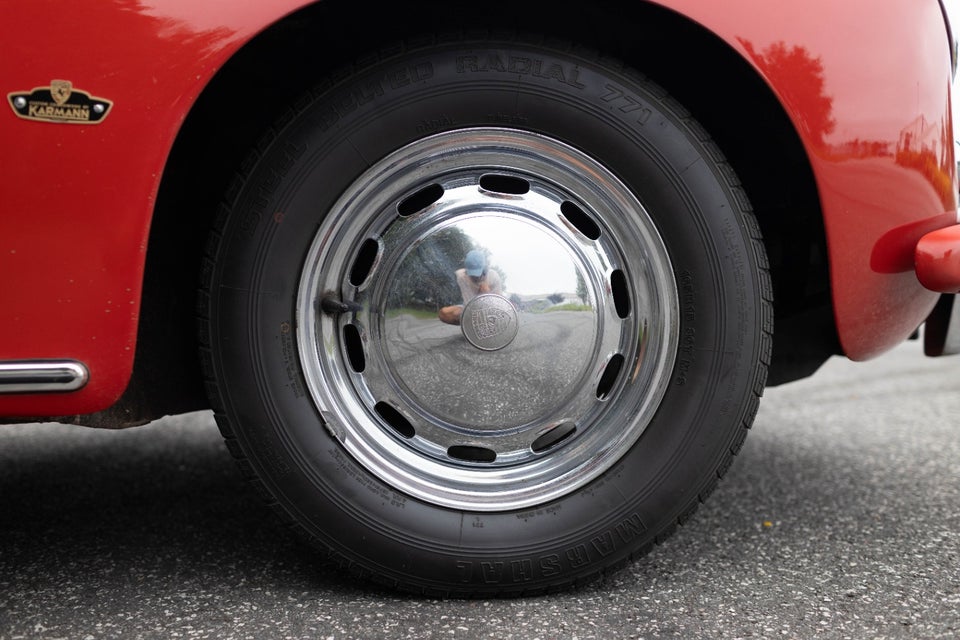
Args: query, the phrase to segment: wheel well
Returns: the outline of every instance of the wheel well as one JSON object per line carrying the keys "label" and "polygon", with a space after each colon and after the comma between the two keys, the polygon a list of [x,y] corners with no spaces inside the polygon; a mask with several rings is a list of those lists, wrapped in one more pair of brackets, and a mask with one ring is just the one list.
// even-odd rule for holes
{"label": "wheel well", "polygon": [[[167,414],[207,408],[196,341],[195,298],[207,230],[238,169],[267,129],[314,83],[391,40],[458,29],[534,31],[592,47],[626,62],[658,82],[695,116],[720,146],[740,177],[760,221],[770,259],[775,295],[776,323],[774,359],[769,380],[774,384],[808,375],[838,349],[830,298],[826,247],[816,187],[804,150],[782,107],[748,64],[724,43],[699,26],[670,11],[654,5],[637,4],[636,20],[624,20],[619,4],[603,0],[578,6],[576,17],[557,10],[555,4],[538,1],[487,7],[482,15],[458,15],[459,8],[435,2],[380,5],[375,23],[359,12],[372,10],[344,0],[326,0],[285,18],[256,37],[223,67],[205,90],[186,119],[170,155],[158,195],[148,251],[143,303],[133,379],[121,402],[102,415],[108,426],[141,423]],[[344,29],[344,25],[362,23],[363,29]]]}

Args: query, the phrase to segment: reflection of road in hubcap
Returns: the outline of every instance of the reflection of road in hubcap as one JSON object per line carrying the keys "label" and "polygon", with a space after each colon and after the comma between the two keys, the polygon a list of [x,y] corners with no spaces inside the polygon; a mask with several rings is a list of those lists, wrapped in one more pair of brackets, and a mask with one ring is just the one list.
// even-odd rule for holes
{"label": "reflection of road in hubcap", "polygon": [[465,305],[461,318],[461,329],[464,336],[471,344],[481,350],[492,351],[504,348],[512,342],[516,336],[519,328],[516,310],[510,301],[498,294],[483,294],[472,299]]}

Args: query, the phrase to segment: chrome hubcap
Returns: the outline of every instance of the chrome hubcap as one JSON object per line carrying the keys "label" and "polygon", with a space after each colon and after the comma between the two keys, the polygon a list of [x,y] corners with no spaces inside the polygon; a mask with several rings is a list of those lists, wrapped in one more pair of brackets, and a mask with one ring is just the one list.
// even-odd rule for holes
{"label": "chrome hubcap", "polygon": [[652,417],[667,385],[678,345],[678,308],[676,286],[664,244],[640,202],[613,174],[589,156],[552,138],[509,129],[464,129],[431,136],[403,148],[376,163],[346,191],[321,223],[307,257],[298,295],[297,333],[300,356],[311,396],[330,430],[361,465],[392,487],[424,501],[463,510],[490,511],[530,507],[569,493],[608,470],[637,440]]}

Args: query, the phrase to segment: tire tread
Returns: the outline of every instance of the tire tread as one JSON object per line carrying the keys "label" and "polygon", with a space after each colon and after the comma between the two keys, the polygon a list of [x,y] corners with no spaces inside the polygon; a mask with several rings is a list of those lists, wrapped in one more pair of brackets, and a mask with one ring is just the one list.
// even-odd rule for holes
{"label": "tire tread", "polygon": [[[364,582],[372,582],[389,589],[431,598],[522,597],[577,590],[604,580],[645,555],[672,536],[676,529],[690,520],[702,502],[712,494],[740,451],[756,415],[766,382],[773,341],[773,291],[769,267],[759,226],[747,196],[730,164],[709,134],[690,113],[661,87],[620,60],[565,40],[516,33],[483,31],[448,32],[398,43],[356,60],[325,79],[283,113],[273,126],[265,131],[235,174],[218,208],[205,249],[198,290],[196,321],[200,344],[200,361],[208,395],[220,433],[243,478],[286,525],[319,554],[321,563],[344,572]],[[760,300],[760,347],[752,377],[751,393],[738,418],[738,428],[717,462],[714,471],[696,491],[690,504],[679,506],[679,515],[654,535],[652,540],[615,564],[580,575],[573,575],[536,590],[519,587],[488,589],[442,589],[386,577],[370,571],[339,552],[298,524],[295,518],[277,499],[257,473],[237,437],[229,415],[214,354],[216,347],[211,337],[212,283],[217,271],[217,262],[224,244],[226,227],[249,180],[263,159],[265,152],[275,145],[281,132],[307,110],[330,88],[355,76],[359,69],[421,48],[444,43],[459,43],[478,38],[518,40],[521,36],[526,43],[532,42],[563,52],[570,52],[631,78],[660,100],[663,106],[691,133],[714,164],[718,177],[736,205],[743,232],[752,248]]]}

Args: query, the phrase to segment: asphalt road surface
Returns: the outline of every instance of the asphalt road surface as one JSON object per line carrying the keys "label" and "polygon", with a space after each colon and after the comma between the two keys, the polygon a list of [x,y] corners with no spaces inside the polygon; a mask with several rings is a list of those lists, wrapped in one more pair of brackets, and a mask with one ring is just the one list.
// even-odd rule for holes
{"label": "asphalt road surface", "polygon": [[767,390],[754,429],[726,478],[689,524],[642,560],[601,582],[564,595],[502,601],[443,601],[402,596],[318,570],[241,480],[207,412],[175,417],[125,432],[104,432],[58,425],[0,427],[0,639],[201,638],[488,638],[492,639],[733,638],[960,638],[960,358],[925,359],[914,341],[869,364],[832,359],[813,378]]}

